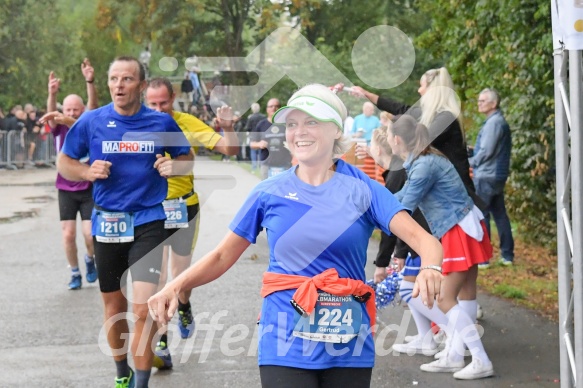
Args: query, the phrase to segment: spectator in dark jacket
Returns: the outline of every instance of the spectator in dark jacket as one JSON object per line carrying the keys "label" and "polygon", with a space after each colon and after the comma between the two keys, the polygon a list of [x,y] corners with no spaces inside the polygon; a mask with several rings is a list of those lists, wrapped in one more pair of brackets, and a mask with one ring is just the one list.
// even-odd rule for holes
{"label": "spectator in dark jacket", "polygon": [[499,234],[501,255],[500,262],[504,265],[512,265],[514,257],[514,242],[510,223],[505,206],[504,193],[504,187],[509,174],[511,151],[511,135],[509,126],[499,108],[500,97],[494,89],[484,89],[480,94],[478,100],[478,108],[479,112],[486,115],[486,119],[479,132],[474,149],[474,153],[470,161],[473,171],[473,178],[477,193],[485,203],[487,208],[484,213],[487,229],[490,234],[490,212],[493,217]]}
{"label": "spectator in dark jacket", "polygon": [[183,80],[181,84],[181,94],[182,100],[179,104],[183,112],[189,112],[193,103],[193,94],[194,88],[192,83],[190,79],[190,72],[187,71]]}

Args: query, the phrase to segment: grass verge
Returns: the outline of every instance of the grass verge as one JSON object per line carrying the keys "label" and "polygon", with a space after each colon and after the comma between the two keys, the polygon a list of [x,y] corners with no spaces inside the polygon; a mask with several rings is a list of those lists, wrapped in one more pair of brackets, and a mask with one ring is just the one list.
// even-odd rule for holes
{"label": "grass verge", "polygon": [[557,256],[544,248],[525,243],[519,240],[515,240],[515,253],[514,266],[504,266],[496,263],[500,255],[498,248],[497,236],[493,235],[494,255],[489,269],[481,270],[478,277],[478,286],[480,290],[507,299],[516,304],[534,310],[543,316],[556,322],[558,321],[558,289]]}

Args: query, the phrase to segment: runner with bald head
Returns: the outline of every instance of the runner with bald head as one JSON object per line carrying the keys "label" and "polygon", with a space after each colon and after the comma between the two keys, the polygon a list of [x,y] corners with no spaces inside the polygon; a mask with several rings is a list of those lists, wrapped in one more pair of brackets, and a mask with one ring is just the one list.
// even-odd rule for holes
{"label": "runner with bald head", "polygon": [[[76,223],[77,213],[81,215],[82,231],[86,249],[85,259],[86,267],[86,280],[90,283],[97,281],[97,273],[94,261],[94,250],[91,232],[91,213],[94,205],[92,197],[92,187],[91,182],[74,182],[66,179],[58,172],[56,182],[58,194],[62,236],[65,252],[71,272],[71,279],[68,285],[69,290],[79,290],[83,284],[78,262],[78,251],[76,243]],[[60,151],[69,128],[81,115],[85,110],[83,99],[75,94],[68,95],[63,101],[63,112],[58,112],[56,98],[60,85],[60,81],[51,71],[48,81],[48,87],[47,114],[41,118],[41,122],[47,123],[54,137],[56,152]],[[94,84],[94,72],[88,59],[84,59],[81,69],[86,81],[88,98],[88,110],[97,108],[97,96]]]}

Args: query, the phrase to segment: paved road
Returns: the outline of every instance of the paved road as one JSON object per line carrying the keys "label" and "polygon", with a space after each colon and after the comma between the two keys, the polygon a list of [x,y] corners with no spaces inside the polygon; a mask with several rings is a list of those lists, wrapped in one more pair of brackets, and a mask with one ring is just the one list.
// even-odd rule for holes
{"label": "paved road", "polygon": [[[33,387],[113,387],[114,364],[106,354],[107,346],[102,333],[102,305],[97,285],[85,283],[80,291],[67,291],[68,271],[61,244],[56,191],[52,185],[55,169],[18,171],[0,171],[0,240],[0,368],[0,387],[28,386]],[[266,241],[263,234],[227,274],[214,283],[195,290],[191,300],[196,311],[197,331],[189,341],[170,340],[175,366],[171,372],[153,372],[151,387],[256,387],[260,386],[256,358],[256,320],[261,302],[259,294],[261,276],[267,265]],[[379,315],[381,326],[376,341],[378,354],[371,387],[559,387],[559,350],[557,325],[539,317],[534,313],[493,297],[480,294],[479,301],[484,309],[484,344],[495,366],[496,377],[479,381],[457,382],[448,374],[431,374],[419,371],[419,365],[430,360],[422,356],[398,356],[391,353],[390,348],[395,339],[415,332],[409,311],[401,306],[385,308]],[[202,202],[200,234],[194,257],[199,258],[217,244],[226,231],[228,223],[251,188],[258,182],[257,178],[232,163],[213,162],[198,157],[195,169],[196,183]],[[372,275],[376,241],[369,248],[368,274]],[[177,334],[173,324],[170,334]],[[25,212],[15,217],[14,212]]]}

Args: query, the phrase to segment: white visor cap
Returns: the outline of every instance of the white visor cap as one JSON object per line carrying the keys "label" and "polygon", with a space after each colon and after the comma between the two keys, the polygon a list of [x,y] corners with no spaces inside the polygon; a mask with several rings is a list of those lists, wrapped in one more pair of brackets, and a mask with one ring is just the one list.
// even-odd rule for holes
{"label": "white visor cap", "polygon": [[340,128],[343,128],[342,124],[342,119],[339,113],[331,106],[322,100],[318,98],[307,96],[301,96],[290,101],[288,105],[281,108],[273,115],[273,123],[278,124],[285,124],[287,115],[294,110],[299,110],[322,122],[332,122]]}

